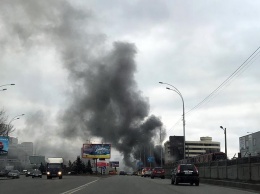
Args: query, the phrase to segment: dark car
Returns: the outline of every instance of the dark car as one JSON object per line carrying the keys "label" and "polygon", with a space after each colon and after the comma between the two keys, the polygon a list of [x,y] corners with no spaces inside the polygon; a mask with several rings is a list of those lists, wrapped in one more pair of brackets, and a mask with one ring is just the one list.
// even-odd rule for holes
{"label": "dark car", "polygon": [[11,170],[7,175],[8,178],[14,178],[12,179],[16,178],[20,178],[20,172],[17,170]]}
{"label": "dark car", "polygon": [[32,169],[31,169],[27,171],[25,175],[27,177],[32,176],[32,174],[34,170]]}
{"label": "dark car", "polygon": [[156,167],[152,170],[151,175],[151,179],[154,179],[156,177],[160,177],[158,178],[164,179],[165,177],[165,170],[161,167]]}
{"label": "dark car", "polygon": [[121,171],[120,170],[119,175],[126,175],[126,172],[125,171]]}
{"label": "dark car", "polygon": [[32,178],[33,178],[37,177],[42,178],[42,172],[39,170],[36,170],[32,171],[32,175],[31,173]]}
{"label": "dark car", "polygon": [[190,183],[190,185],[193,185],[195,183],[196,186],[199,186],[199,174],[198,170],[194,164],[180,164],[172,171],[171,178],[171,184],[173,184],[177,185],[179,183]]}
{"label": "dark car", "polygon": [[0,173],[0,177],[7,177],[8,174],[10,170],[1,170]]}

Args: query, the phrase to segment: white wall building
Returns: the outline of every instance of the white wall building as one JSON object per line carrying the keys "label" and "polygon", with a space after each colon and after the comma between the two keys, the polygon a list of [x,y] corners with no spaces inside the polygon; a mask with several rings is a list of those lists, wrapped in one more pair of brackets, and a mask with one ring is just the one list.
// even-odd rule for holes
{"label": "white wall building", "polygon": [[200,137],[200,141],[187,141],[185,142],[186,152],[186,157],[192,157],[206,153],[211,153],[220,152],[220,142],[216,142],[212,141],[212,137]]}
{"label": "white wall building", "polygon": [[[186,158],[191,157],[192,157],[206,153],[209,153],[220,152],[220,142],[218,142],[212,141],[212,137],[200,137],[200,141],[185,141],[185,147],[186,147],[185,151],[186,155]],[[168,141],[164,143],[164,154],[165,164],[168,164],[173,162],[176,161],[174,155],[171,154],[173,153],[171,150],[171,145],[174,145],[174,142],[172,142]]]}

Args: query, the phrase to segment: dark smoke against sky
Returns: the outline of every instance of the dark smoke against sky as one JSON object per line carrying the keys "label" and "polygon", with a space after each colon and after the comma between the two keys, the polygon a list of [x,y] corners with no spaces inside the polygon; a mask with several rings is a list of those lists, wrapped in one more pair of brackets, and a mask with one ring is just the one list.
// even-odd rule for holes
{"label": "dark smoke against sky", "polygon": [[[18,43],[22,50],[53,47],[63,66],[68,72],[69,79],[68,106],[59,112],[58,127],[51,126],[45,127],[52,130],[51,134],[72,142],[80,138],[83,142],[90,136],[100,137],[104,143],[111,143],[113,147],[123,154],[126,165],[131,166],[132,155],[139,160],[140,142],[143,146],[154,147],[153,142],[158,139],[159,131],[162,126],[160,119],[153,115],[149,117],[149,106],[148,99],[144,97],[138,89],[134,76],[137,70],[135,62],[136,49],[134,44],[119,41],[114,43],[110,49],[105,39],[105,35],[99,31],[92,13],[87,8],[79,9],[73,7],[68,3],[64,1],[5,1],[1,2],[2,6],[2,20],[6,22],[4,27],[11,39],[1,39],[2,49],[7,50],[11,43]],[[40,127],[43,122],[41,118],[45,118],[44,114],[40,109],[40,116],[35,115],[34,119],[28,119],[25,128],[28,132],[33,132],[33,128]],[[52,150],[52,144],[40,144],[43,140],[42,135],[40,140],[35,140],[39,144],[38,149],[43,155],[45,150]],[[45,136],[49,134],[49,130],[42,132]],[[166,130],[162,129],[163,138]],[[10,13],[16,13],[11,16]],[[33,121],[32,125],[29,120]]]}

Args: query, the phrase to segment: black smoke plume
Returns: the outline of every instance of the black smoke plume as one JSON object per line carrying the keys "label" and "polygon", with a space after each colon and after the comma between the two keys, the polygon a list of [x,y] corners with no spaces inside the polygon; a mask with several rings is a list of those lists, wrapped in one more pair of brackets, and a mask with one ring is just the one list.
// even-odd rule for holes
{"label": "black smoke plume", "polygon": [[[41,116],[37,117],[38,114],[34,114],[34,118],[26,122],[27,125],[23,132],[35,132],[35,128],[40,131],[41,137],[37,137],[36,133],[30,133],[38,144],[51,137],[56,142],[38,145],[39,152],[49,151],[58,152],[59,148],[57,138],[64,142],[73,142],[79,139],[84,143],[87,138],[92,136],[101,138],[103,143],[111,143],[113,148],[123,154],[124,159],[126,166],[133,166],[133,160],[138,159],[142,156],[155,155],[158,162],[158,154],[154,154],[154,144],[158,144],[160,129],[162,130],[162,140],[165,136],[165,130],[161,121],[159,118],[149,113],[149,103],[147,99],[138,88],[135,78],[135,74],[137,70],[137,65],[135,61],[137,50],[134,44],[119,41],[112,44],[112,48],[110,48],[105,35],[100,32],[98,24],[92,12],[86,7],[81,9],[65,1],[39,0],[27,0],[27,1],[15,0],[11,1],[3,0],[0,6],[2,29],[8,33],[8,37],[0,40],[1,44],[2,53],[9,50],[34,50],[50,48],[54,50],[57,57],[67,71],[69,81],[67,95],[67,107],[62,107],[59,114],[58,124],[51,127],[47,124],[42,122],[42,118],[47,118],[43,111],[39,110]],[[146,157],[142,161],[146,163]],[[67,150],[62,149],[62,153]]]}

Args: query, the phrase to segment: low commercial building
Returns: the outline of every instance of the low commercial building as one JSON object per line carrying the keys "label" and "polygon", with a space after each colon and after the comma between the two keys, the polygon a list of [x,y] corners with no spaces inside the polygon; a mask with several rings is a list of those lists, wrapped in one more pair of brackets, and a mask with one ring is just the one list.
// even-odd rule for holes
{"label": "low commercial building", "polygon": [[240,153],[241,157],[258,156],[260,155],[260,131],[253,133],[240,137],[239,139]]}
{"label": "low commercial building", "polygon": [[203,154],[207,153],[211,153],[220,152],[220,142],[216,142],[212,141],[212,137],[200,137],[200,141],[187,141],[185,142],[186,152],[186,157],[192,157]]}
{"label": "low commercial building", "polygon": [[[200,141],[185,141],[185,156],[186,158],[195,156],[207,153],[211,153],[220,152],[220,142],[218,142],[212,141],[212,137],[200,137]],[[172,163],[176,161],[180,160],[184,158],[184,143],[183,145],[184,140],[183,136],[169,136],[169,141],[165,142],[164,147],[164,153],[165,164]]]}

